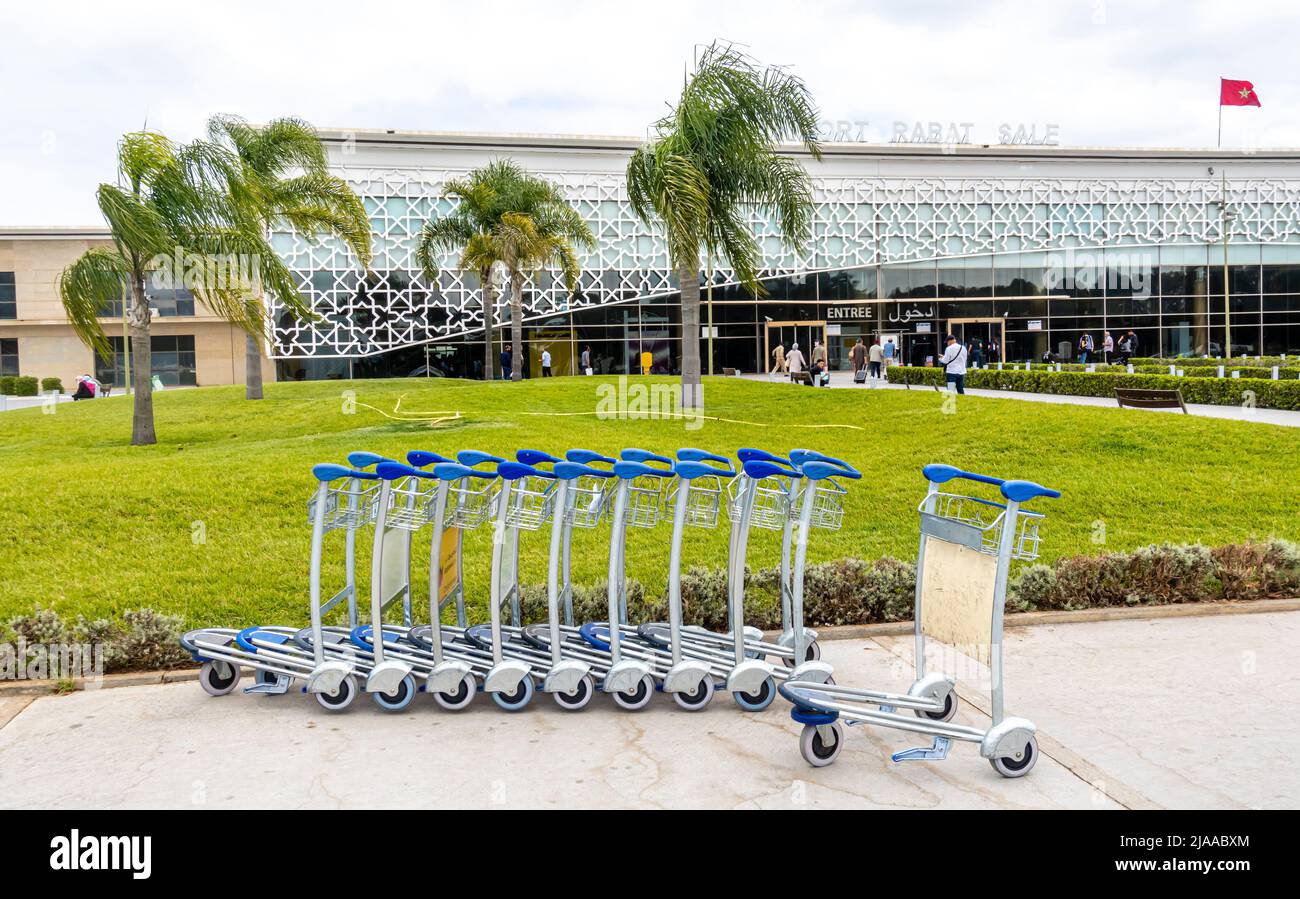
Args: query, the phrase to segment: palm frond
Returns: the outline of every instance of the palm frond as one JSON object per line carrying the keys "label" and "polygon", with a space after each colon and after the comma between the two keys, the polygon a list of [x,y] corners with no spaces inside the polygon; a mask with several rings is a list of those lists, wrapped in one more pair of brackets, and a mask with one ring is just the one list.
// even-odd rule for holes
{"label": "palm frond", "polygon": [[90,249],[63,271],[59,281],[60,298],[70,323],[79,339],[107,361],[111,360],[112,354],[109,342],[98,320],[106,305],[123,298],[133,276],[131,263],[116,250],[99,247]]}

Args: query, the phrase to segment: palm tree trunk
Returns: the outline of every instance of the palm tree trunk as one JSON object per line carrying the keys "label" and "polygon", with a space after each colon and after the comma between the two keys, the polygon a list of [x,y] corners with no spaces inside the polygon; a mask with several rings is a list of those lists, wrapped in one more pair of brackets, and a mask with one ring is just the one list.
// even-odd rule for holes
{"label": "palm tree trunk", "polygon": [[512,365],[511,380],[517,381],[522,379],[523,344],[522,331],[522,294],[524,278],[522,272],[512,271],[510,276],[511,298],[511,323]]}
{"label": "palm tree trunk", "polygon": [[258,400],[263,399],[262,356],[260,339],[249,331],[246,335],[246,370],[245,375],[247,400]]}
{"label": "palm tree trunk", "polygon": [[137,271],[132,281],[132,300],[128,323],[131,345],[134,399],[133,404],[132,445],[139,446],[156,444],[152,399],[150,324],[150,312],[144,288],[144,273]]}
{"label": "palm tree trunk", "polygon": [[484,325],[484,357],[483,372],[485,381],[493,381],[494,373],[495,292],[491,282],[491,268],[480,271]]}
{"label": "palm tree trunk", "polygon": [[681,401],[683,408],[703,408],[700,350],[700,294],[698,260],[678,261],[677,268],[681,292]]}

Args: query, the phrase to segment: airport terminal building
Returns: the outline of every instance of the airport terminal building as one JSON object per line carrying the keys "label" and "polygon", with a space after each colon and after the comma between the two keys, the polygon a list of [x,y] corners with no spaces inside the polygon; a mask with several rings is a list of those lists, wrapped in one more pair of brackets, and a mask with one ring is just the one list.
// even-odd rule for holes
{"label": "airport terminal building", "polygon": [[[752,371],[769,366],[775,344],[826,342],[833,367],[844,367],[855,339],[893,338],[906,362],[925,365],[948,331],[998,347],[992,361],[1039,359],[1045,351],[1068,358],[1082,333],[1136,333],[1140,355],[1223,355],[1230,334],[1232,354],[1300,354],[1300,151],[1120,149],[965,145],[830,143],[820,163],[792,149],[813,177],[816,210],[811,241],[797,253],[783,246],[762,209],[750,215],[765,258],[764,291],[755,297],[718,262],[711,283],[714,368]],[[412,262],[415,238],[426,219],[452,209],[443,185],[492,159],[507,156],[561,187],[596,235],[596,248],[583,254],[580,288],[573,296],[547,271],[532,278],[525,293],[524,367],[539,375],[542,349],[550,350],[556,374],[573,373],[585,347],[599,373],[636,372],[642,351],[652,352],[655,372],[676,372],[683,340],[707,337],[681,334],[678,289],[662,238],[638,222],[627,201],[623,170],[637,140],[629,138],[324,131],[334,167],[363,198],[376,235],[372,272],[362,273],[337,246],[276,233],[275,248],[295,271],[321,320],[303,324],[272,310],[275,329],[269,351],[279,380],[414,375],[481,376],[483,311],[476,277],[446,257],[437,283],[426,283]],[[5,262],[23,257],[21,233],[0,231],[0,347],[7,367],[50,356],[34,323],[22,327],[24,298]],[[159,299],[173,314],[161,319],[168,336],[196,339],[201,325],[212,345],[231,340],[184,303],[183,291]],[[181,383],[225,383],[214,360],[215,382],[197,370]],[[508,305],[500,299],[495,321],[508,325]],[[227,366],[229,379],[238,380],[242,364]]]}

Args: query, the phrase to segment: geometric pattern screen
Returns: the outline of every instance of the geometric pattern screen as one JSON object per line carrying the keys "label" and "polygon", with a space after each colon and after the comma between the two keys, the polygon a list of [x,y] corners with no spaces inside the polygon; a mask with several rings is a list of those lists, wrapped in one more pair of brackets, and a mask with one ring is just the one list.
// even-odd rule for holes
{"label": "geometric pattern screen", "polygon": [[[763,209],[748,216],[762,248],[766,276],[932,260],[938,258],[1033,251],[1221,243],[1220,180],[1056,178],[937,178],[897,179],[836,177],[814,179],[815,214],[812,239],[800,255],[784,247]],[[309,241],[289,232],[275,232],[272,240],[321,319],[312,323],[298,322],[272,305],[275,333],[273,357],[363,357],[403,346],[465,335],[484,327],[476,276],[456,271],[454,254],[443,258],[437,284],[425,283],[413,261],[415,237],[430,216],[450,213],[455,201],[441,197],[444,183],[467,174],[459,169],[343,167],[336,169],[362,198],[374,232],[373,272],[363,277],[348,254],[332,241]],[[558,186],[592,228],[597,246],[582,254],[580,288],[572,296],[550,271],[530,280],[524,294],[525,318],[533,320],[566,311],[676,292],[664,242],[636,219],[628,203],[623,174],[567,171],[537,172]],[[1228,182],[1231,240],[1260,244],[1300,238],[1300,180],[1260,179]],[[498,287],[497,323],[509,316]],[[716,284],[731,280],[729,271],[718,269]]]}

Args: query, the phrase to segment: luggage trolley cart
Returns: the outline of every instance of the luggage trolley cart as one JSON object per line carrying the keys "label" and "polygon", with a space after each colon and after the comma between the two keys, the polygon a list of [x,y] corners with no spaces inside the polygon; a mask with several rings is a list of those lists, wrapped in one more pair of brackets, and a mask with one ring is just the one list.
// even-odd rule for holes
{"label": "luggage trolley cart", "polygon": [[[311,631],[316,637],[306,646],[294,639],[296,629],[264,627],[199,629],[186,633],[180,642],[201,665],[199,681],[203,689],[214,697],[232,692],[239,682],[241,664],[255,671],[255,684],[245,692],[277,694],[287,692],[294,679],[306,680],[305,692],[313,693],[324,708],[335,711],[348,707],[357,692],[353,674],[370,666],[366,658],[356,658],[349,650],[338,651],[338,641],[332,643],[322,636],[323,614],[341,601],[349,602],[349,618],[356,616],[355,532],[371,522],[380,487],[375,473],[333,464],[320,464],[312,469],[318,485],[307,507],[312,526],[310,580]],[[341,530],[345,532],[345,586],[326,602],[321,601],[322,564],[325,534]],[[353,453],[348,457],[363,467],[373,463],[372,454]]]}
{"label": "luggage trolley cart", "polygon": [[[951,466],[931,464],[923,469],[929,489],[919,508],[921,537],[918,553],[915,622],[916,680],[906,694],[824,685],[784,684],[780,692],[794,704],[791,717],[804,725],[799,744],[804,757],[812,766],[830,765],[838,755],[845,739],[841,720],[854,724],[874,724],[932,736],[932,746],[905,750],[891,756],[895,762],[946,758],[952,739],[979,743],[981,755],[1004,777],[1022,777],[1034,767],[1038,754],[1034,725],[1024,718],[1004,717],[1002,670],[1002,630],[1008,571],[1012,560],[1032,560],[1038,557],[1040,513],[1023,510],[1021,505],[1038,497],[1058,498],[1061,493],[1029,481],[1000,479],[966,472]],[[990,667],[993,725],[987,730],[950,723],[958,707],[954,680],[941,674],[926,674],[925,651],[927,639],[942,642]],[[945,491],[941,487],[956,478],[998,487],[1005,503]],[[898,709],[910,710],[915,716],[899,713]]]}

